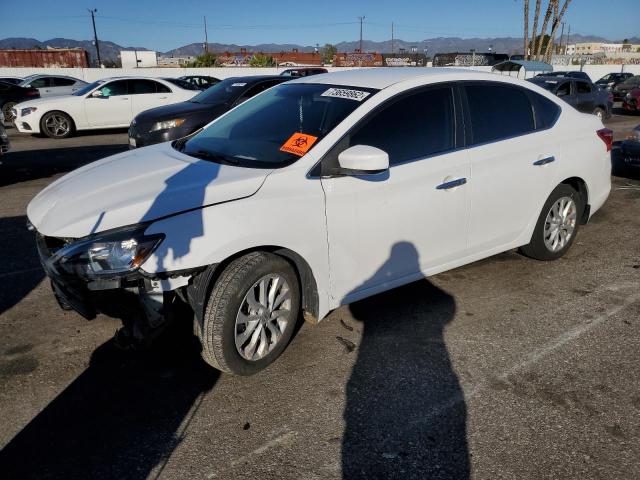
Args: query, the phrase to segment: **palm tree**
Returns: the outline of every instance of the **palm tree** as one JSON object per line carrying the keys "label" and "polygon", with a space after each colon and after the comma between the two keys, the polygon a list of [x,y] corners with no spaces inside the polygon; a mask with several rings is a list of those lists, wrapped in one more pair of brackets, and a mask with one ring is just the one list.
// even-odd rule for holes
{"label": "palm tree", "polygon": [[[565,0],[563,5],[553,24],[552,30],[550,36],[552,42],[555,37],[557,29],[561,22],[571,1],[572,0]],[[550,61],[550,57],[551,53],[548,53],[548,58]],[[555,0],[557,4],[561,0]]]}
{"label": "palm tree", "polygon": [[[549,20],[551,16],[553,9],[554,3],[559,0],[549,0],[542,27],[539,35],[543,38],[548,26]],[[536,47],[534,56],[534,60],[540,60],[541,58],[542,40]]]}
{"label": "palm tree", "polygon": [[537,45],[537,38],[538,34],[537,31],[541,5],[541,0],[536,0],[534,15],[533,25],[532,40],[531,51],[535,56]]}
{"label": "palm tree", "polygon": [[[529,15],[529,0],[524,0],[524,40],[523,59],[526,60],[528,59],[528,51],[529,47],[528,42],[528,37]],[[535,36],[535,31],[534,34]]]}

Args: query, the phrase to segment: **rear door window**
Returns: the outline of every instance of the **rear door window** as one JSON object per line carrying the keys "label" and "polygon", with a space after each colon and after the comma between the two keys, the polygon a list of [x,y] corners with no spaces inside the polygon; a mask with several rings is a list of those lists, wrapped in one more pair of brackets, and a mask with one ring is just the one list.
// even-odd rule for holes
{"label": "rear door window", "polygon": [[472,132],[472,144],[474,145],[492,142],[529,133],[535,131],[533,109],[527,93],[524,89],[515,86],[491,83],[477,84],[465,85],[465,89]]}
{"label": "rear door window", "polygon": [[391,100],[389,105],[376,113],[352,134],[349,142],[350,146],[365,145],[376,147],[388,153],[391,165],[426,157],[453,149],[455,144],[455,119],[452,87],[435,87],[419,92],[409,94],[397,100]]}
{"label": "rear door window", "polygon": [[534,92],[528,92],[531,101],[533,105],[535,120],[536,130],[543,130],[549,128],[554,125],[561,111],[560,107],[552,101]]}
{"label": "rear door window", "polygon": [[130,94],[153,94],[157,93],[157,82],[149,80],[130,80],[129,82]]}

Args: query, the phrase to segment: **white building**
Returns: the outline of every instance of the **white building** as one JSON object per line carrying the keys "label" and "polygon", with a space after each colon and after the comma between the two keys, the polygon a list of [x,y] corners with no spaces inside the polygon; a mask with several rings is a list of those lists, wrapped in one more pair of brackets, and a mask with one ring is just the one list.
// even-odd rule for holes
{"label": "white building", "polygon": [[157,52],[145,50],[124,50],[120,52],[122,68],[137,68],[158,67]]}
{"label": "white building", "polygon": [[582,55],[586,55],[600,53],[610,54],[613,53],[620,53],[624,52],[627,53],[638,52],[640,48],[640,45],[634,44],[610,43],[588,42],[586,43],[580,43],[567,45],[566,54],[571,55],[575,54]]}

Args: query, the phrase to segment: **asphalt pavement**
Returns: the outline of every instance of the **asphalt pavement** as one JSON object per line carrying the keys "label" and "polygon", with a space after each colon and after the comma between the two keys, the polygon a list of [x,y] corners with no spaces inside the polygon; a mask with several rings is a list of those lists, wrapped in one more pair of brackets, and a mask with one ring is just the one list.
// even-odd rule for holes
{"label": "asphalt pavement", "polygon": [[[187,322],[176,326],[146,353],[121,352],[110,342],[119,322],[101,315],[90,323],[75,313],[59,309],[40,268],[31,233],[25,229],[25,206],[38,191],[70,169],[127,149],[126,131],[112,131],[56,141],[10,132],[13,151],[0,159],[0,456],[1,478],[75,478],[336,479],[340,478],[457,479],[640,479],[640,173],[614,162],[613,190],[607,203],[580,232],[571,250],[561,261],[537,262],[512,251],[343,307],[316,326],[303,325],[282,357],[264,372],[248,378],[220,374],[203,363]],[[619,140],[640,121],[640,117],[616,116],[608,122]]]}

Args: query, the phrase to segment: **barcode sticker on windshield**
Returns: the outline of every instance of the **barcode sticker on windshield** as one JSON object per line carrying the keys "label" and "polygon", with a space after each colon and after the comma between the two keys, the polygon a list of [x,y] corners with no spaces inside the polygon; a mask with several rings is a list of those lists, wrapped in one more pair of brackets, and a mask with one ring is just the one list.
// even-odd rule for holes
{"label": "barcode sticker on windshield", "polygon": [[321,96],[329,97],[342,98],[354,100],[360,102],[370,95],[370,92],[349,89],[339,88],[329,88],[328,90],[321,94]]}

